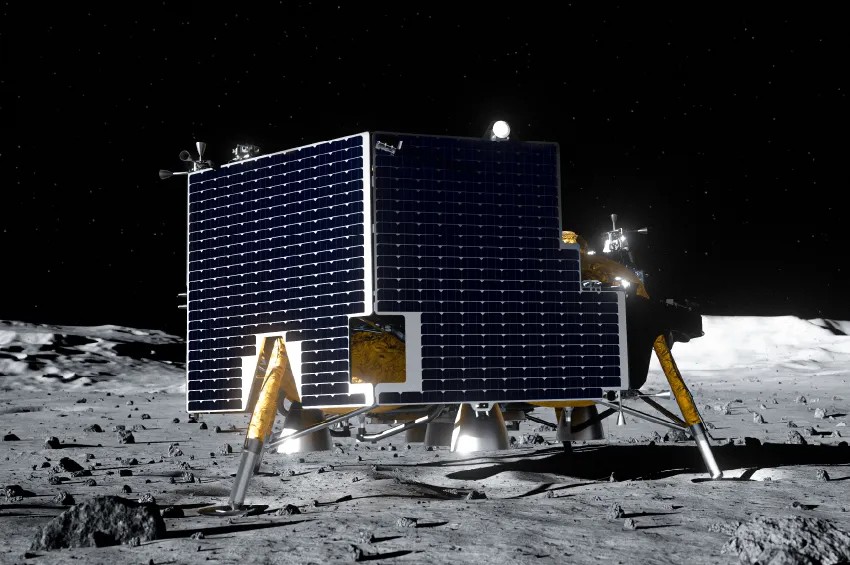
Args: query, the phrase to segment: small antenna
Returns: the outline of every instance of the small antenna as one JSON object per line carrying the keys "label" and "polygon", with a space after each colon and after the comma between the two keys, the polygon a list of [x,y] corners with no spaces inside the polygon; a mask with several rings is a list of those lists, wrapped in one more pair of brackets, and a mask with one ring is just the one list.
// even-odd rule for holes
{"label": "small antenna", "polygon": [[214,167],[212,161],[203,159],[207,144],[204,142],[197,141],[196,146],[198,154],[198,160],[193,159],[189,151],[183,149],[178,155],[179,160],[191,164],[191,168],[189,171],[175,172],[163,169],[159,169],[159,178],[163,180],[170,178],[177,175],[188,175],[189,173]]}

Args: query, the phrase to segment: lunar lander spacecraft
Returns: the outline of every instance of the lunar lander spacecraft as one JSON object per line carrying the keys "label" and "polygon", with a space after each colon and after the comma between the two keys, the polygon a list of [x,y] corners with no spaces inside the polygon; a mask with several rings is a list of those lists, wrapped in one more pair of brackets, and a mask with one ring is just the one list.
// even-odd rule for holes
{"label": "lunar lander spacecraft", "polygon": [[[359,442],[377,442],[404,432],[407,439],[461,451],[508,449],[507,427],[526,419],[537,421],[540,408],[553,408],[558,438],[568,448],[572,440],[601,439],[603,418],[627,414],[691,434],[713,479],[722,476],[711,452],[705,425],[672,356],[672,343],[702,336],[700,315],[690,307],[649,297],[642,272],[632,262],[626,231],[613,218],[601,254],[592,254],[581,235],[562,229],[561,212],[570,209],[570,194],[561,194],[558,144],[512,140],[508,124],[494,121],[482,138],[367,132],[265,155],[252,146],[238,145],[230,162],[214,168],[204,157],[204,144],[198,144],[198,159],[181,152],[191,170],[178,173],[161,171],[159,176],[188,175],[187,410],[191,413],[251,412],[250,422],[227,511],[238,512],[264,451],[287,453],[332,448],[331,434],[355,433]],[[653,353],[658,357],[682,416],[673,413],[641,389]],[[277,414],[285,418],[280,437],[271,437]],[[381,432],[367,433],[366,422],[388,424]],[[633,400],[656,410],[659,416],[636,409]]]}

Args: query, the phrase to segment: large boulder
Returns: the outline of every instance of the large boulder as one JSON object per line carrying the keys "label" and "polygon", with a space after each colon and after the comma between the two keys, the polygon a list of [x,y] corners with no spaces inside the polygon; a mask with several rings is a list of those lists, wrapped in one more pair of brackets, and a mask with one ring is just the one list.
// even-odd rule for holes
{"label": "large boulder", "polygon": [[738,526],[733,536],[722,549],[722,553],[737,554],[740,563],[748,565],[762,564],[773,565],[834,565],[850,562],[850,534],[838,529],[830,522],[825,519],[796,516],[779,518],[769,517],[758,517]]}
{"label": "large boulder", "polygon": [[140,504],[134,501],[115,496],[100,496],[76,505],[54,518],[39,531],[30,548],[35,551],[82,547],[100,547],[123,544],[133,541],[149,541],[163,537],[166,531],[165,524],[155,505]]}

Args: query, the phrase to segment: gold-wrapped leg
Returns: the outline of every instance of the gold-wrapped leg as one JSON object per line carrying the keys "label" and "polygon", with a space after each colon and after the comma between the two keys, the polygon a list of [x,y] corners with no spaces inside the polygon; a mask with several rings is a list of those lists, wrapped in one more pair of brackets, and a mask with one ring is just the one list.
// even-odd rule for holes
{"label": "gold-wrapped leg", "polygon": [[722,478],[723,474],[718,466],[711,450],[706,429],[692,396],[684,381],[663,335],[659,335],[654,342],[654,349],[682,414],[683,418],[696,442],[702,457],[709,471],[711,478],[716,479]]}
{"label": "gold-wrapped leg", "polygon": [[276,340],[271,358],[271,362],[264,380],[249,424],[245,442],[242,451],[240,463],[230,495],[229,502],[231,509],[235,511],[241,508],[244,502],[248,484],[261,458],[264,444],[270,435],[276,414],[278,399],[278,394],[286,372],[289,367],[284,344],[281,338],[267,338]]}

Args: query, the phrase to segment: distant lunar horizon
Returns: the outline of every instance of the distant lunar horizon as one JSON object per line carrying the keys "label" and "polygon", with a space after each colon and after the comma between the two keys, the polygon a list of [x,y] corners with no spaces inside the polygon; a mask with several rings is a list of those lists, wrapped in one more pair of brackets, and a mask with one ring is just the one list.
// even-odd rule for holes
{"label": "distant lunar horizon", "polygon": [[[84,387],[98,390],[104,387],[120,391],[159,390],[185,393],[185,341],[182,337],[155,330],[113,325],[92,326],[43,324],[0,319],[0,387],[19,387],[23,390],[59,390]],[[686,380],[709,378],[712,372],[744,368],[748,371],[780,371],[788,375],[829,373],[831,379],[840,374],[850,374],[850,321],[816,318],[807,320],[793,316],[703,316],[703,336],[686,343],[675,343],[673,351],[678,367],[686,372]],[[654,377],[664,378],[654,356],[650,365],[650,381]]]}

